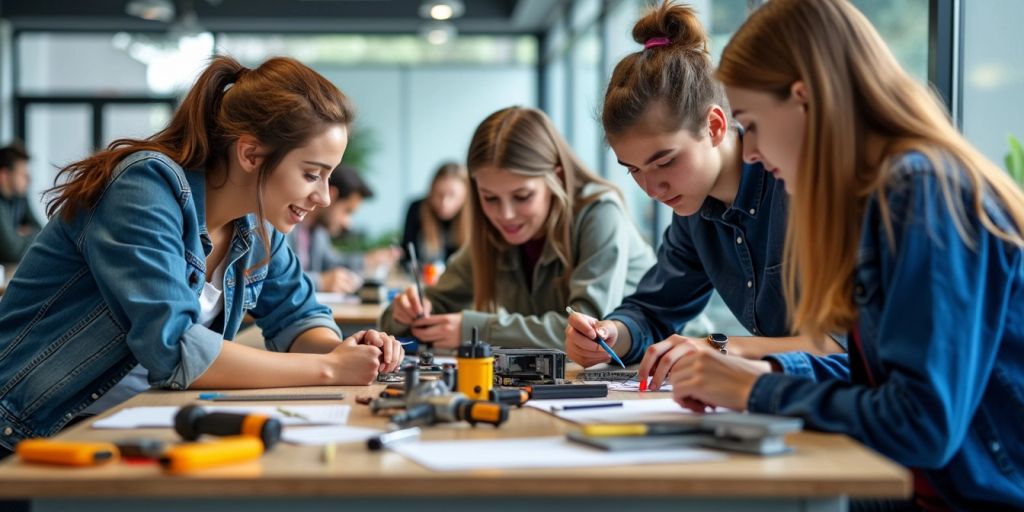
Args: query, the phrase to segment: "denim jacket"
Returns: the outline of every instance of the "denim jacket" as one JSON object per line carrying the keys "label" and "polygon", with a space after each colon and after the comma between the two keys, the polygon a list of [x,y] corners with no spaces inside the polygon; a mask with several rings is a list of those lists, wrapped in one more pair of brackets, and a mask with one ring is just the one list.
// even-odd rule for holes
{"label": "denim jacket", "polygon": [[781,283],[781,261],[787,222],[787,198],[782,182],[771,176],[760,163],[744,165],[736,198],[730,207],[709,196],[698,213],[690,216],[674,216],[660,246],[656,265],[648,271],[633,294],[605,318],[621,321],[631,333],[631,348],[623,359],[628,364],[639,362],[648,346],[681,331],[685,324],[700,313],[706,306],[713,290],[718,290],[725,303],[744,327],[757,336],[788,336],[786,306]]}
{"label": "denim jacket", "polygon": [[[944,198],[933,165],[920,153],[909,153],[901,158],[886,192],[893,223],[893,245],[881,220],[877,195],[870,200],[863,225],[854,280],[861,348],[852,343],[848,354],[818,357],[797,353],[770,356],[785,372],[760,376],[749,397],[748,408],[752,411],[803,417],[810,428],[846,434],[909,468],[920,470],[951,508],[965,510],[1024,508],[1024,250],[999,239],[980,225],[969,190],[962,193],[968,231],[974,246],[964,242]],[[988,196],[985,210],[1005,229],[1012,226],[999,205]]]}
{"label": "denim jacket", "polygon": [[138,363],[147,368],[152,386],[176,390],[184,389],[205,372],[219,354],[223,341],[233,339],[246,312],[250,312],[262,329],[268,350],[285,352],[300,333],[319,325],[337,330],[329,310],[316,302],[314,292],[280,233],[270,228],[270,256],[256,233],[254,215],[236,220],[224,280],[223,335],[198,324],[199,298],[206,279],[206,256],[212,248],[205,221],[204,172],[186,171],[162,153],[138,151],[120,162],[95,206],[66,221],[58,217],[45,226],[22,261],[0,304],[0,444],[11,450],[20,439],[52,435],[111,388]]}

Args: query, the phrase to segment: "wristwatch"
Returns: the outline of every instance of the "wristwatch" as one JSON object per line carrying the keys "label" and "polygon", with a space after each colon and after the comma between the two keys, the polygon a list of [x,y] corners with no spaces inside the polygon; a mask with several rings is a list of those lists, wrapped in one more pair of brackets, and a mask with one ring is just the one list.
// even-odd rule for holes
{"label": "wristwatch", "polygon": [[723,354],[728,354],[727,347],[729,338],[725,334],[717,333],[712,333],[707,337],[707,341],[709,345],[716,349]]}

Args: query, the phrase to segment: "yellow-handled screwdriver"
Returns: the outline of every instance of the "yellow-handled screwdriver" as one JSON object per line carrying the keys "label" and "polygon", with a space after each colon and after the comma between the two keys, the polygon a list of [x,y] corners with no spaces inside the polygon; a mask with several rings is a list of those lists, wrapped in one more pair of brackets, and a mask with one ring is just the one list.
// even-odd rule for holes
{"label": "yellow-handled screwdriver", "polygon": [[38,438],[36,439],[27,439],[18,443],[16,447],[16,452],[23,461],[27,462],[74,466],[91,466],[116,461],[120,458],[119,449],[111,442],[90,442],[66,441]]}
{"label": "yellow-handled screwdriver", "polygon": [[170,473],[179,474],[207,468],[256,460],[264,453],[264,443],[257,437],[245,435],[223,437],[209,442],[184,443],[170,448],[160,460],[160,464]]}

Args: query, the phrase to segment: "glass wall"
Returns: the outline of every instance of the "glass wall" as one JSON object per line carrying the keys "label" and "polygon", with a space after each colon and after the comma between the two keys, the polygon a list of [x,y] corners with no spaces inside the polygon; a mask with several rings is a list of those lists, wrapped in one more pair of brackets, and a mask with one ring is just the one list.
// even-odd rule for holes
{"label": "glass wall", "polygon": [[373,240],[386,240],[400,230],[407,204],[425,193],[432,173],[443,160],[464,160],[470,137],[477,124],[492,111],[514,104],[533,106],[537,104],[537,39],[532,36],[461,36],[443,45],[433,45],[414,35],[264,34],[228,33],[167,36],[143,33],[59,32],[27,31],[15,38],[17,70],[15,96],[28,104],[22,131],[32,155],[33,186],[41,190],[53,185],[54,170],[120,137],[145,137],[161,129],[170,119],[173,103],[186,92],[214,52],[231,55],[253,68],[274,55],[293,56],[320,72],[350,96],[358,111],[353,137],[352,163],[364,173],[377,194],[359,210],[354,223]]}
{"label": "glass wall", "polygon": [[852,3],[868,18],[878,31],[902,66],[922,83],[926,83],[928,76],[928,40],[929,0],[853,0]]}
{"label": "glass wall", "polygon": [[967,138],[990,159],[1001,166],[1005,166],[1005,158],[1010,148],[1008,140],[1011,135],[1024,141],[1024,39],[1015,36],[1024,13],[1024,3],[1017,0],[990,0],[985,2],[964,2],[962,101],[962,129]]}

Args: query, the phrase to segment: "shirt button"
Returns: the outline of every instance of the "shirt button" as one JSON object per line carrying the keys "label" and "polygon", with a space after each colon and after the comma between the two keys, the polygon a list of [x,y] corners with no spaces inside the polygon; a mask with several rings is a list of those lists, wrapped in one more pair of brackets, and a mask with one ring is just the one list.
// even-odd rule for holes
{"label": "shirt button", "polygon": [[68,413],[64,415],[64,419],[67,420],[71,420],[73,417],[74,416],[70,413]]}
{"label": "shirt button", "polygon": [[748,280],[746,284],[748,288],[752,288],[753,284],[753,282]]}
{"label": "shirt button", "polygon": [[990,448],[992,452],[996,452],[1000,451],[1001,447],[1000,443],[998,441],[994,441],[990,444]]}
{"label": "shirt button", "polygon": [[756,209],[752,208],[749,211],[750,214],[753,215],[756,213]]}
{"label": "shirt button", "polygon": [[10,427],[6,427],[5,429],[4,427],[3,433],[5,436],[9,436],[13,434],[13,429]]}
{"label": "shirt button", "polygon": [[743,242],[743,241],[742,237],[737,237],[736,242],[738,244],[742,244]]}
{"label": "shirt button", "polygon": [[99,397],[100,396],[96,393],[93,393],[91,396],[91,397],[93,400],[97,400]]}

